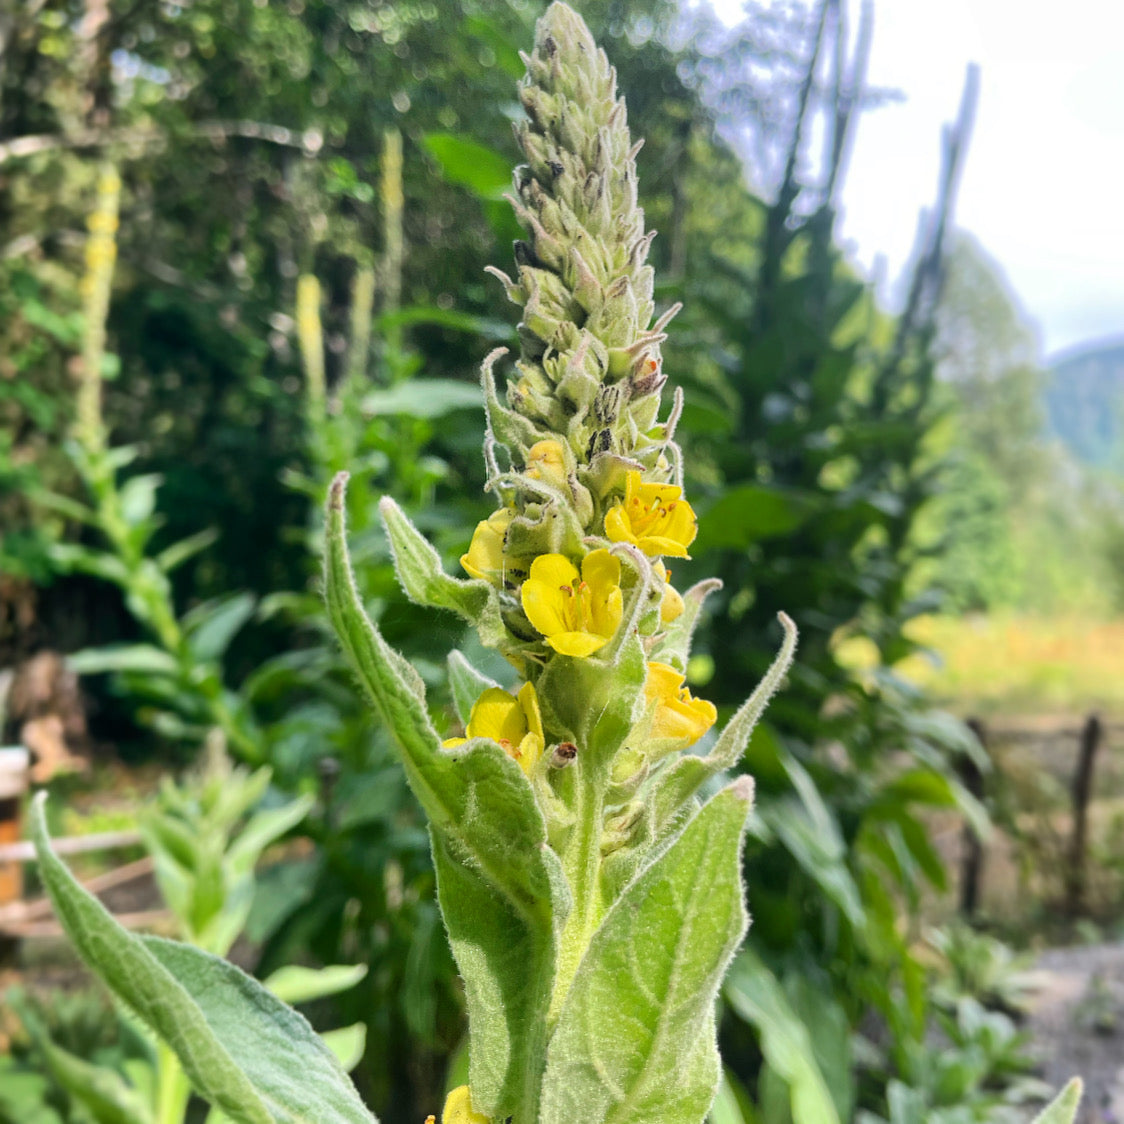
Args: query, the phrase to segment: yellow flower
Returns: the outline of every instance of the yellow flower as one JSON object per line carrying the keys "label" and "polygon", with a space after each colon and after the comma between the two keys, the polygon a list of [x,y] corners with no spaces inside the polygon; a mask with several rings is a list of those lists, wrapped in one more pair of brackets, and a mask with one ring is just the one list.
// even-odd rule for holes
{"label": "yellow flower", "polygon": [[683,614],[685,607],[682,597],[669,583],[665,589],[660,609],[660,619],[663,624],[669,624]]}
{"label": "yellow flower", "polygon": [[659,662],[649,662],[645,690],[648,704],[655,707],[649,734],[651,739],[661,742],[675,742],[682,748],[692,745],[702,737],[716,721],[717,711],[713,704],[703,699],[694,699],[684,684],[686,678],[672,666]]}
{"label": "yellow flower", "polygon": [[627,475],[624,502],[619,502],[605,515],[605,533],[612,542],[630,542],[648,556],[689,557],[687,548],[697,535],[697,519],[689,503],[682,499],[682,490],[676,486],[642,482],[639,471],[630,471]]}
{"label": "yellow flower", "polygon": [[554,440],[546,440],[538,442],[529,449],[527,456],[527,466],[524,474],[533,479],[542,481],[560,490],[565,490],[567,485],[567,474],[565,454],[561,443]]}
{"label": "yellow flower", "polygon": [[501,688],[487,688],[474,705],[466,729],[466,737],[448,739],[443,743],[445,748],[451,748],[465,743],[469,738],[478,737],[489,738],[495,741],[518,762],[526,774],[530,774],[542,755],[545,744],[540,710],[535,689],[531,683],[525,683],[516,697]]}
{"label": "yellow flower", "polygon": [[490,1124],[490,1118],[472,1109],[469,1086],[460,1086],[451,1091],[448,1096],[442,1114],[442,1124]]}
{"label": "yellow flower", "polygon": [[660,619],[662,624],[669,624],[679,617],[685,610],[685,605],[681,596],[675,588],[670,584],[671,572],[667,570],[662,561],[656,561],[652,567],[654,572],[662,581],[665,587],[660,606]]}
{"label": "yellow flower", "polygon": [[460,563],[463,569],[474,578],[486,580],[498,585],[502,584],[505,567],[504,550],[507,529],[514,515],[514,511],[508,507],[494,512],[488,519],[478,523],[473,535],[468,552],[461,556]]}
{"label": "yellow flower", "polygon": [[586,657],[603,647],[616,632],[622,618],[623,600],[620,585],[620,561],[606,549],[592,551],[582,561],[580,578],[577,568],[562,554],[541,555],[532,562],[529,578],[523,583],[521,596],[523,608],[529,621],[546,639],[547,644],[560,654],[577,657]]}

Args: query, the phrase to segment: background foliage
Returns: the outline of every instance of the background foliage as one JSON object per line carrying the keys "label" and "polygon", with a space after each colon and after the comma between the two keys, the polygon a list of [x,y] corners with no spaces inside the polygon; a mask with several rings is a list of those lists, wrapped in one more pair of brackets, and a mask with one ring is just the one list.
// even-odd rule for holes
{"label": "background foliage", "polygon": [[[335,1000],[340,1021],[368,1024],[359,1086],[384,1121],[417,1121],[438,1102],[463,1032],[461,999],[437,911],[424,827],[385,738],[357,703],[315,595],[323,486],[341,466],[354,472],[350,515],[363,590],[386,635],[430,681],[444,728],[453,724],[435,652],[471,642],[400,599],[371,505],[383,491],[397,498],[453,566],[485,504],[475,367],[489,347],[513,338],[513,314],[482,267],[507,264],[517,229],[507,203],[520,56],[539,10],[532,3],[200,0],[189,5],[103,0],[32,0],[0,21],[0,666],[44,646],[72,652],[94,706],[93,739],[129,755],[186,761],[216,728],[232,751],[271,769],[279,789],[317,797],[294,858],[264,868],[248,926],[264,974],[294,960],[371,965],[365,979]],[[864,30],[851,53],[840,4],[770,8],[728,33],[702,11],[682,18],[671,3],[589,0],[581,11],[618,68],[640,153],[641,200],[660,235],[654,246],[660,308],[685,302],[668,347],[667,372],[688,394],[680,431],[702,519],[692,567],[725,580],[691,673],[696,690],[729,708],[771,660],[782,608],[802,626],[799,666],[744,760],[760,794],[746,866],[754,928],[728,989],[726,1120],[895,1120],[961,1103],[983,1121],[1024,1092],[1014,1028],[953,998],[937,1001],[901,917],[947,878],[921,815],[933,806],[983,816],[955,779],[955,763],[978,747],[893,670],[916,646],[908,624],[948,598],[961,609],[1024,604],[1044,579],[1073,596],[1065,559],[1036,550],[1058,504],[1055,463],[1041,450],[1036,348],[984,255],[965,238],[952,243],[946,284],[940,223],[925,226],[905,313],[886,313],[836,244],[834,203],[851,134],[866,106]],[[81,321],[83,226],[101,161],[113,161],[124,182],[102,412],[110,467],[97,479],[126,505],[142,560],[189,541],[199,546],[161,569],[179,640],[169,645],[134,603],[139,569],[105,582],[123,549],[91,513],[91,463],[67,450]],[[921,1060],[934,1032],[976,1061],[950,1074]],[[1091,476],[1087,511],[1113,510]],[[751,188],[726,136],[751,157]]]}

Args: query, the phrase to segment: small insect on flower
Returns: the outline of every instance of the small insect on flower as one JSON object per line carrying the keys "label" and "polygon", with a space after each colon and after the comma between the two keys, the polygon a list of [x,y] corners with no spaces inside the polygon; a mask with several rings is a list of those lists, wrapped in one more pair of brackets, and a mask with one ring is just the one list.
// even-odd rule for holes
{"label": "small insect on flower", "polygon": [[545,743],[540,709],[534,685],[526,682],[516,696],[496,687],[486,689],[473,706],[466,729],[466,736],[446,740],[443,744],[445,748],[452,748],[465,743],[469,738],[480,737],[493,739],[512,757],[518,762],[525,773],[530,775],[542,755]]}
{"label": "small insect on flower", "polygon": [[605,549],[593,551],[581,561],[581,575],[571,561],[561,554],[547,554],[535,558],[521,592],[522,605],[529,621],[545,638],[547,644],[560,654],[581,658],[589,656],[604,646],[615,634],[623,615],[623,598],[620,586],[620,560]]}
{"label": "small insect on flower", "polygon": [[665,747],[686,748],[699,740],[715,723],[717,716],[716,706],[706,700],[693,698],[685,685],[685,677],[672,666],[659,662],[649,662],[645,690],[648,704],[655,707],[651,722],[649,738]]}
{"label": "small insect on flower", "polygon": [[478,523],[473,535],[468,551],[460,559],[461,566],[472,577],[488,581],[495,585],[502,585],[504,573],[504,548],[507,530],[515,513],[511,508],[501,508],[486,519]]}
{"label": "small insect on flower", "polygon": [[677,486],[643,482],[639,470],[627,473],[625,497],[605,515],[605,534],[612,542],[630,542],[648,556],[689,557],[687,548],[697,535],[697,519],[689,503],[682,498],[682,489]]}

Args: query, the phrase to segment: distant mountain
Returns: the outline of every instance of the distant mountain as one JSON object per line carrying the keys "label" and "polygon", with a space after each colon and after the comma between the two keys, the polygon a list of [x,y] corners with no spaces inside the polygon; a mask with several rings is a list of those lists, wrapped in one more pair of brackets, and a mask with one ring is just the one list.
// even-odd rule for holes
{"label": "distant mountain", "polygon": [[1049,430],[1081,460],[1102,467],[1124,462],[1124,337],[1083,345],[1060,355],[1049,362],[1044,398]]}

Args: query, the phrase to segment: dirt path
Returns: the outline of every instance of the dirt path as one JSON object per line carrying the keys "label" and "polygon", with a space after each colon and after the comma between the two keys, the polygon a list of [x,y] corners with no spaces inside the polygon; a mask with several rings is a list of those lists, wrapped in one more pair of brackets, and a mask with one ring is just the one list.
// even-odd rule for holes
{"label": "dirt path", "polygon": [[1028,1025],[1035,1055],[1041,1060],[1044,1079],[1057,1089],[1075,1074],[1085,1079],[1086,1095],[1078,1124],[1124,1124],[1124,944],[1050,950],[1042,955],[1037,965],[1041,986],[1033,1001]]}

